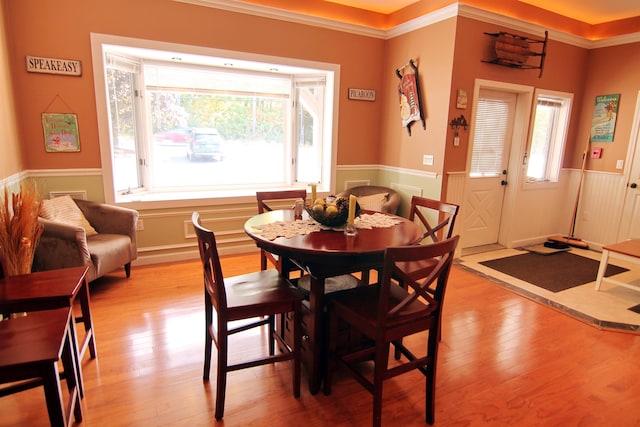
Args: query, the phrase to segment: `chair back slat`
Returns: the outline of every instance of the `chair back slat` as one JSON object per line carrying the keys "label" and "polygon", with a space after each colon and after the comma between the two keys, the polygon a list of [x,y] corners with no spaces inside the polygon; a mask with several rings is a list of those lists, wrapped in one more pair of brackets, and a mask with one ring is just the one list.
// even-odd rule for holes
{"label": "chair back slat", "polygon": [[[425,312],[432,313],[439,309],[443,299],[450,269],[454,256],[456,247],[459,240],[459,235],[433,244],[390,247],[385,250],[385,261],[382,275],[380,304],[378,315],[379,324],[384,326],[391,317],[402,315],[404,310],[418,300],[423,304]],[[415,274],[410,275],[403,271],[400,266],[413,261],[431,261],[434,265],[432,269],[424,273],[423,277],[416,277]],[[402,281],[408,291],[404,299],[392,307],[389,307],[389,297],[391,293],[391,286],[398,286],[393,279]]]}
{"label": "chair back slat", "polygon": [[450,238],[453,234],[454,227],[459,208],[456,204],[449,203],[417,196],[412,197],[409,219],[414,221],[418,220],[425,230],[420,240],[430,239],[433,243],[441,240]]}
{"label": "chair back slat", "polygon": [[211,301],[218,313],[225,311],[227,307],[227,302],[223,275],[222,271],[214,233],[201,225],[199,212],[192,212],[192,222],[197,238],[200,257],[203,267],[203,274],[205,290],[211,297]]}
{"label": "chair back slat", "polygon": [[256,192],[256,196],[258,205],[258,213],[262,213],[273,210],[272,207],[266,202],[281,201],[289,201],[293,202],[298,199],[302,199],[305,200],[307,196],[306,189],[293,189],[295,190],[271,191],[264,191]]}
{"label": "chair back slat", "polygon": [[[307,195],[306,189],[292,189],[294,190],[271,191],[260,191],[256,192],[256,196],[259,214],[271,211],[274,209],[266,202],[273,202],[280,203],[289,202],[288,207],[291,207],[295,200],[300,199],[305,200]],[[261,270],[266,270],[268,266],[268,261],[272,263],[278,270],[281,270],[282,266],[278,257],[262,249],[260,251],[260,262]]]}

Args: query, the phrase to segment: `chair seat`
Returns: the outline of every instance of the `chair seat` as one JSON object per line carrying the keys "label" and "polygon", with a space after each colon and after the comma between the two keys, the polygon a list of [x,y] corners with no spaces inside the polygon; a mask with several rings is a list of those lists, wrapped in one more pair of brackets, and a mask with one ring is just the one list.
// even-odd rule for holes
{"label": "chair seat", "polygon": [[[359,283],[358,279],[348,274],[332,277],[330,277],[325,279],[325,294],[332,293],[340,291],[357,287]],[[308,294],[310,291],[310,275],[305,275],[298,280],[298,287],[304,291]]]}
{"label": "chair seat", "polygon": [[299,293],[295,291],[295,288],[274,269],[264,270],[241,275],[225,278],[225,288],[227,296],[227,307],[229,320],[244,319],[248,317],[279,313],[288,310],[300,297]]}
{"label": "chair seat", "polygon": [[[362,332],[369,337],[375,339],[378,331],[378,311],[380,287],[376,285],[359,287],[345,291],[337,292],[330,296],[331,302],[340,316],[345,318]],[[437,302],[427,305],[417,300],[404,307],[397,315],[387,318],[387,328],[392,329],[407,325],[409,329],[422,330],[429,327],[433,322],[433,318],[429,317],[431,313],[437,310],[438,306]],[[409,294],[408,290],[392,284],[390,288],[389,305],[390,309],[405,299]],[[403,328],[403,334],[407,335],[407,328]],[[424,321],[426,317],[428,322]]]}

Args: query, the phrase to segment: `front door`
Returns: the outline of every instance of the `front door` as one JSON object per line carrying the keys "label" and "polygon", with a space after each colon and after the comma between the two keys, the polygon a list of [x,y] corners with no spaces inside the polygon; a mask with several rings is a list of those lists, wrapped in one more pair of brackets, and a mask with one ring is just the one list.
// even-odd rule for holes
{"label": "front door", "polygon": [[480,89],[476,107],[474,132],[471,145],[471,161],[465,195],[466,223],[464,239],[464,248],[496,243],[499,235],[505,188],[508,183],[508,166],[517,98],[517,93]]}
{"label": "front door", "polygon": [[626,195],[623,210],[622,218],[618,237],[618,241],[625,240],[631,238],[640,238],[640,93],[639,91],[634,121],[636,131],[634,145],[634,155],[629,157],[631,161],[629,177],[627,183]]}

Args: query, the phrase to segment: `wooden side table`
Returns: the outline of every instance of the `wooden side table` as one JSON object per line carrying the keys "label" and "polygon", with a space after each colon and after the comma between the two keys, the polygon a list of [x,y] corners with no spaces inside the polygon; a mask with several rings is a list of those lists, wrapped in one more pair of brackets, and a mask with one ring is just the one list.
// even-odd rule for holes
{"label": "wooden side table", "polygon": [[[76,368],[76,352],[73,347],[71,332],[73,321],[70,307],[52,310],[46,310],[29,313],[25,316],[0,321],[0,384],[11,384],[0,388],[0,397],[42,385],[44,389],[49,418],[53,427],[71,425],[70,418],[73,413],[76,422],[82,422],[82,409],[80,404],[79,381]],[[64,405],[58,369],[58,360],[62,361],[68,390],[68,405]]]}
{"label": "wooden side table", "polygon": [[640,239],[632,239],[617,243],[604,246],[596,280],[595,289],[597,292],[600,288],[602,283],[609,283],[638,291],[640,291],[640,286],[638,286],[613,279],[604,277],[605,272],[610,258],[616,258],[635,263],[640,263]]}
{"label": "wooden side table", "polygon": [[[72,317],[71,328],[72,343],[77,355],[75,359],[79,380],[80,397],[84,397],[81,362],[88,347],[92,359],[97,356],[93,324],[91,316],[89,291],[89,287],[86,277],[88,267],[82,266],[69,268],[45,271],[22,275],[7,277],[0,279],[0,312],[9,313],[49,310],[64,307],[72,309],[77,297],[81,307],[81,317]],[[85,335],[81,345],[79,346],[75,324],[80,322],[84,324]]]}

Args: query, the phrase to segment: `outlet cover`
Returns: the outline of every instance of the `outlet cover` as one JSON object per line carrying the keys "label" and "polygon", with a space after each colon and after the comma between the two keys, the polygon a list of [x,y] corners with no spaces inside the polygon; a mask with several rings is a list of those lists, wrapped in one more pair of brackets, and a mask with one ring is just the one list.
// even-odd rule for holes
{"label": "outlet cover", "polygon": [[423,156],[423,165],[433,165],[434,163],[434,157],[435,156],[426,154],[424,155]]}

